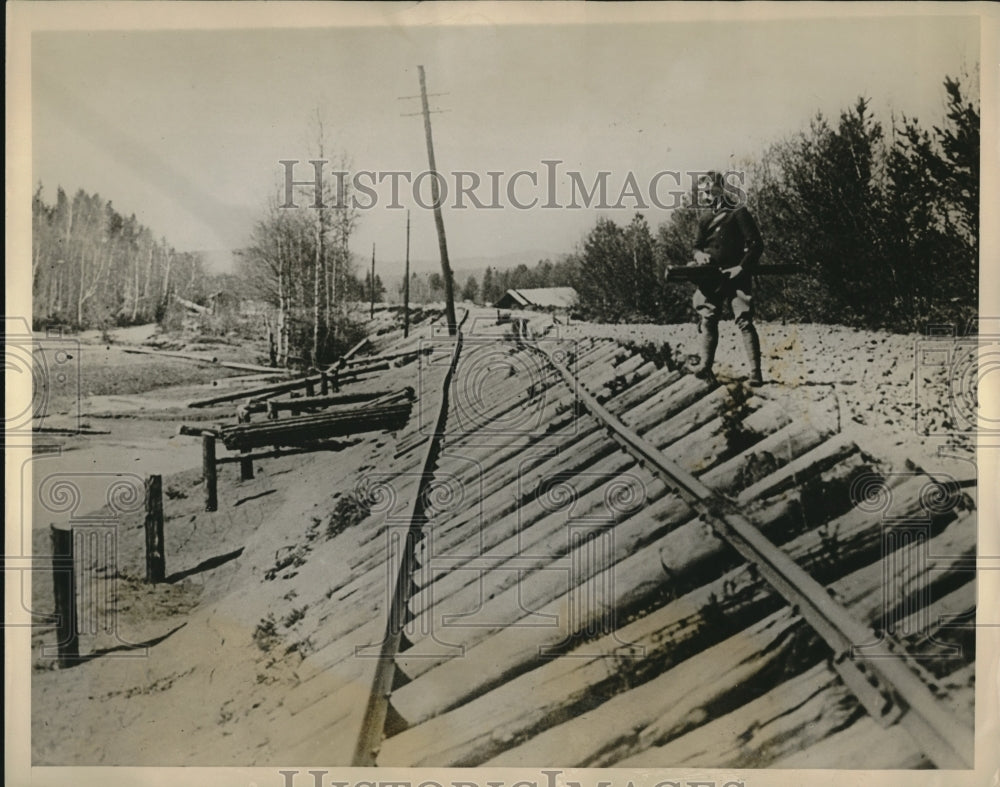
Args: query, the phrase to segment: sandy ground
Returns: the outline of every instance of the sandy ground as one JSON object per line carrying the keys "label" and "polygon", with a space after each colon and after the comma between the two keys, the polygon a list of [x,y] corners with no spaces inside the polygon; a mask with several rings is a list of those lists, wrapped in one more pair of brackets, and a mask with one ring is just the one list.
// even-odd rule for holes
{"label": "sandy ground", "polygon": [[[39,460],[35,493],[44,479],[63,473],[87,479],[77,515],[101,508],[110,484],[158,472],[164,475],[168,583],[145,585],[141,501],[125,510],[114,527],[116,557],[96,582],[113,597],[113,615],[92,602],[93,631],[81,638],[81,652],[94,657],[69,670],[58,670],[44,648],[53,644],[53,628],[37,627],[32,638],[32,755],[34,764],[233,765],[272,764],[295,745],[283,699],[300,682],[299,667],[319,623],[309,616],[310,601],[336,586],[339,568],[355,545],[350,534],[326,540],[321,533],[337,500],[369,472],[388,467],[398,446],[396,434],[362,434],[313,453],[292,453],[258,463],[254,480],[240,483],[236,464],[221,468],[218,512],[204,512],[198,439],[175,437],[177,422],[198,413],[178,406],[196,393],[211,391],[220,371],[178,362],[151,361],[104,346],[84,344],[80,378],[91,381],[83,401],[83,422],[100,434],[47,439],[61,445],[61,454]],[[920,400],[916,387],[925,371],[913,359],[919,338],[807,325],[787,326],[761,325],[766,375],[772,384],[830,386],[839,398],[842,423],[874,454],[930,464],[967,479],[975,472],[962,441],[923,435],[919,427],[954,417],[952,404],[940,394],[947,373],[935,368],[928,377],[939,398]],[[623,341],[667,343],[677,362],[697,350],[695,326],[618,326],[558,325],[562,339],[612,335]],[[741,377],[747,372],[735,328],[723,323],[717,373]],[[44,511],[34,519],[34,554],[48,554],[48,523],[59,517]],[[390,372],[371,386],[396,387],[415,383],[414,365]],[[35,583],[32,609],[52,609],[52,586],[42,580]],[[198,417],[232,420],[231,406]],[[947,444],[955,458],[942,457],[939,449]]]}
{"label": "sandy ground", "polygon": [[[90,383],[78,403],[82,434],[39,433],[29,486],[35,499],[31,548],[36,555],[51,554],[49,525],[109,513],[108,498],[117,487],[119,517],[107,528],[113,532],[113,554],[91,550],[81,558],[90,573],[80,597],[81,653],[90,657],[70,670],[56,670],[53,627],[43,624],[32,632],[32,756],[34,764],[234,764],[258,761],[284,692],[299,681],[293,670],[310,645],[293,637],[298,595],[309,595],[294,583],[297,571],[337,499],[355,486],[362,475],[384,464],[395,447],[396,434],[372,433],[327,443],[309,453],[289,451],[255,464],[255,479],[241,483],[237,463],[219,466],[218,512],[205,512],[200,439],[176,435],[178,423],[233,423],[235,404],[191,411],[183,403],[231,388],[216,368],[122,352],[84,337],[78,344],[81,379]],[[150,472],[163,475],[167,582],[146,585],[141,483]],[[415,365],[350,385],[350,391],[417,385]],[[46,427],[73,426],[73,396],[62,396],[45,419]],[[53,608],[52,583],[38,577],[26,608],[49,611]],[[220,443],[218,457],[228,456]]]}
{"label": "sandy ground", "polygon": [[[836,395],[840,410],[841,428],[877,456],[901,464],[908,460],[966,479],[975,477],[973,441],[975,418],[967,379],[962,375],[964,352],[953,340],[933,340],[919,334],[895,334],[827,325],[764,323],[758,325],[762,348],[762,369],[768,385],[829,387]],[[587,323],[554,326],[548,335],[572,339],[596,334],[638,344],[666,345],[675,363],[692,366],[699,354],[699,334],[695,324],[665,325],[597,325]],[[721,378],[747,379],[750,371],[739,333],[731,321],[721,323],[715,372]],[[980,412],[981,418],[990,418],[990,413]]]}

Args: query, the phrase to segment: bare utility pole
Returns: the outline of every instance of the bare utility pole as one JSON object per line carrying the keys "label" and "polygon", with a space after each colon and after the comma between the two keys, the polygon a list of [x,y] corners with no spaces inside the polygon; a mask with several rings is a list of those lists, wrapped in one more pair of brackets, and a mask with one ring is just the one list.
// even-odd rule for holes
{"label": "bare utility pole", "polygon": [[408,338],[409,328],[409,265],[410,261],[409,257],[410,249],[410,210],[407,211],[406,235],[406,248],[403,295],[404,299],[404,338]]}
{"label": "bare utility pole", "polygon": [[371,289],[370,319],[374,319],[374,313],[376,296],[375,285],[375,250],[376,246],[374,242],[373,244],[370,279]]}
{"label": "bare utility pole", "polygon": [[418,69],[428,157],[431,176],[431,189],[435,221],[439,243],[442,272],[444,278],[446,301],[446,312],[449,334],[454,336],[457,332],[457,325],[454,302],[453,281],[449,262],[443,218],[440,202],[440,195],[433,146],[429,107],[428,102],[424,69],[421,64]]}

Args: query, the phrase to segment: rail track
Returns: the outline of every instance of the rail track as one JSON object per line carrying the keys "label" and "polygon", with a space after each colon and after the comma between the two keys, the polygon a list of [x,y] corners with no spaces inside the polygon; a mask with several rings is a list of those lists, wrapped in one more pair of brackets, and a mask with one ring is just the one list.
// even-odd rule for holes
{"label": "rail track", "polygon": [[967,490],[945,475],[889,468],[842,433],[836,396],[824,389],[710,383],[658,365],[635,349],[602,339],[572,341],[550,334],[534,340],[480,318],[447,346],[447,368],[422,428],[400,442],[408,511],[382,553],[371,556],[390,568],[363,572],[342,596],[379,595],[378,579],[389,582],[381,642],[355,654],[374,656],[363,719],[353,726],[353,765],[474,767],[479,765],[833,767],[973,767],[971,709],[974,660],[966,619],[975,608],[975,503]]}

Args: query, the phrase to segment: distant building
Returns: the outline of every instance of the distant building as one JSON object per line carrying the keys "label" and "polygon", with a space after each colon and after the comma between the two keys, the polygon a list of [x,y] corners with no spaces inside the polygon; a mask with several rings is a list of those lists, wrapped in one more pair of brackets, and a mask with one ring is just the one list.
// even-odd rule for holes
{"label": "distant building", "polygon": [[519,289],[509,289],[504,294],[495,304],[495,308],[502,309],[568,310],[574,308],[578,301],[578,295],[574,287],[551,287],[547,288]]}

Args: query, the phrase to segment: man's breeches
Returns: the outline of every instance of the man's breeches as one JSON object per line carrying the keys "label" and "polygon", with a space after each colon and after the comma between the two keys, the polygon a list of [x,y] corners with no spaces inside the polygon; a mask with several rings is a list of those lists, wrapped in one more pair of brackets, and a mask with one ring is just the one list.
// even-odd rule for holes
{"label": "man's breeches", "polygon": [[723,283],[718,289],[705,293],[700,288],[695,291],[693,298],[693,305],[698,315],[702,330],[713,329],[717,326],[724,304],[728,301],[731,305],[737,327],[744,331],[752,327],[753,307],[751,288],[749,284],[739,281],[740,276],[736,281]]}

